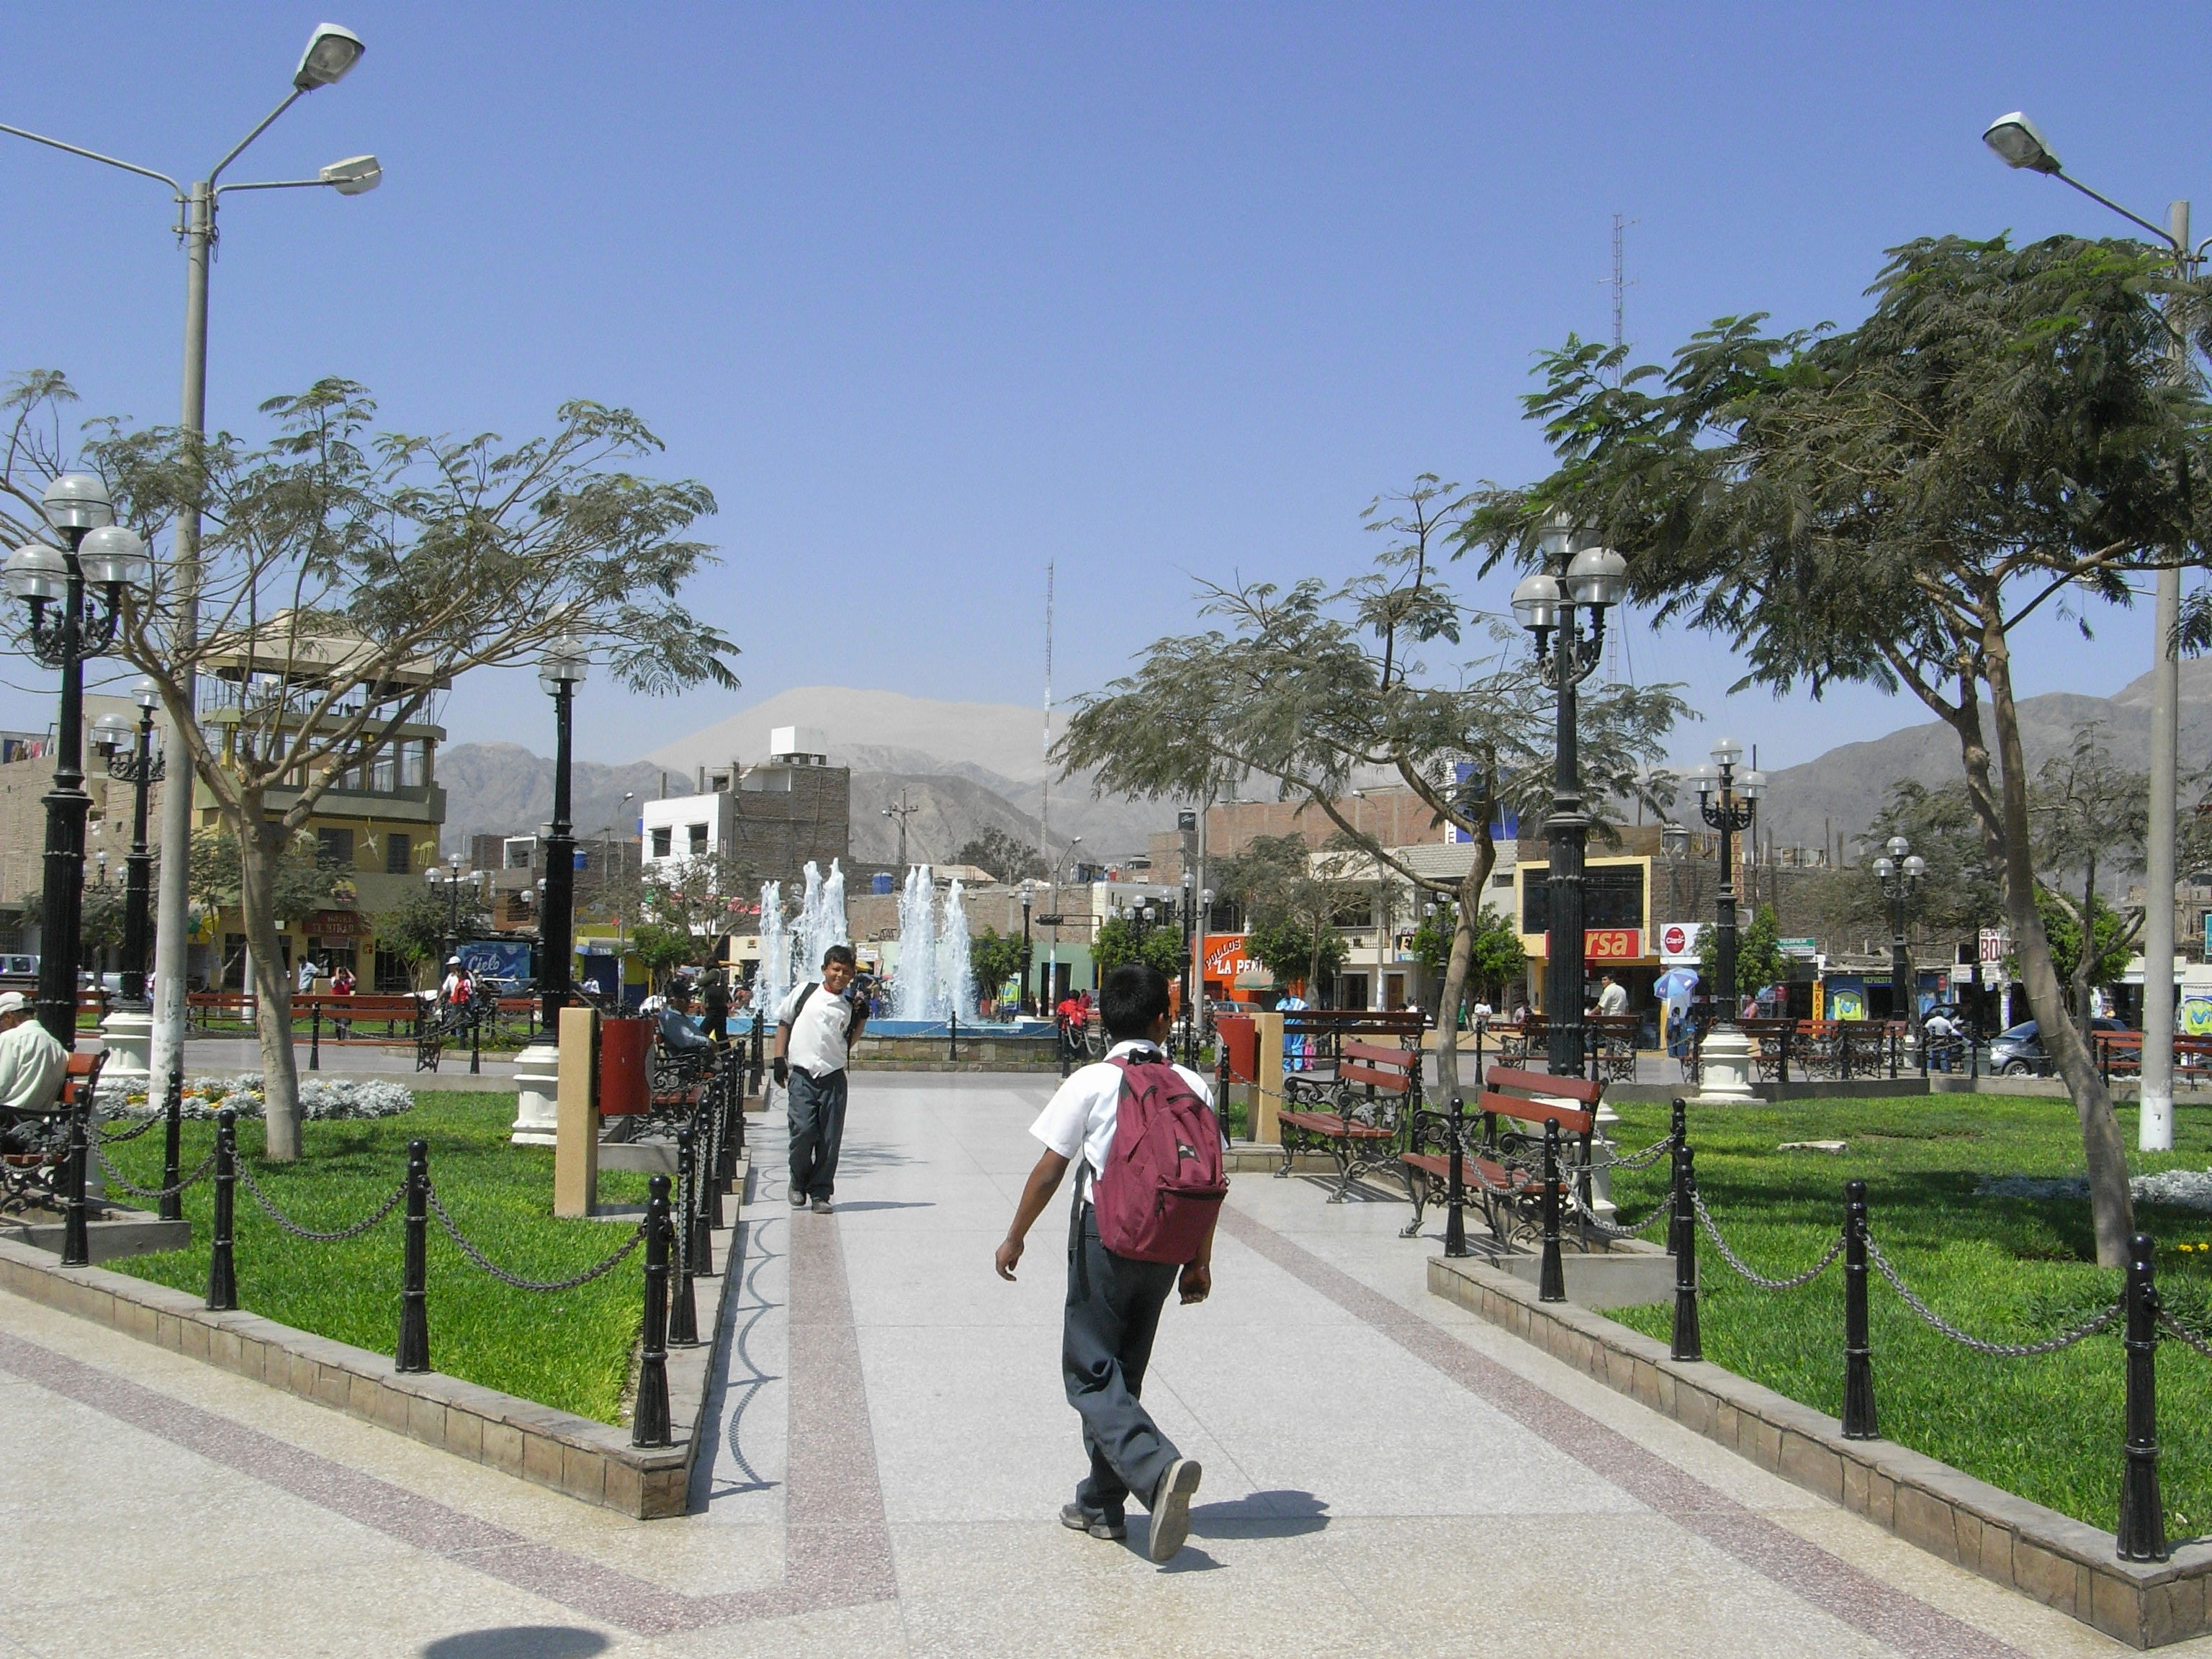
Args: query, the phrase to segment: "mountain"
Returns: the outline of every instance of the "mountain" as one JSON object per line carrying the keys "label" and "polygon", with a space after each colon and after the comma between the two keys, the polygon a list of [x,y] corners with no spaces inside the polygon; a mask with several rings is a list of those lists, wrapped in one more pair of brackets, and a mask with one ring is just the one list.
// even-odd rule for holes
{"label": "mountain", "polygon": [[[532,834],[551,819],[554,762],[514,743],[457,744],[439,751],[436,776],[447,793],[447,816],[441,849],[466,851],[473,834]],[[644,761],[618,767],[579,762],[572,766],[572,809],[577,837],[590,840],[611,825],[619,838],[636,835],[637,802],[660,794],[665,769]],[[665,773],[669,794],[692,793],[689,774]],[[635,798],[625,804],[625,793]]]}
{"label": "mountain", "polygon": [[1033,847],[1039,843],[1039,823],[995,791],[966,778],[939,773],[854,771],[851,781],[851,842],[856,862],[895,864],[899,854],[898,821],[884,815],[883,807],[901,801],[915,809],[906,820],[908,857],[911,862],[951,863],[957,848],[994,827]]}
{"label": "mountain", "polygon": [[[1781,846],[1821,846],[1824,835],[1845,845],[1867,828],[1899,780],[1911,779],[1932,787],[1956,782],[1963,776],[1956,735],[1948,726],[1934,720],[1831,750],[1811,762],[1770,774],[1766,799],[1760,805],[1761,834]],[[2114,758],[2134,770],[2148,770],[2151,678],[2148,673],[2109,698],[2063,691],[2023,699],[2019,705],[2022,743],[2030,772],[2049,757],[2069,748],[2076,728],[2087,721],[2101,721]],[[2187,778],[2212,763],[2212,659],[2197,659],[2181,664],[2179,748],[2185,799],[2194,799]]]}

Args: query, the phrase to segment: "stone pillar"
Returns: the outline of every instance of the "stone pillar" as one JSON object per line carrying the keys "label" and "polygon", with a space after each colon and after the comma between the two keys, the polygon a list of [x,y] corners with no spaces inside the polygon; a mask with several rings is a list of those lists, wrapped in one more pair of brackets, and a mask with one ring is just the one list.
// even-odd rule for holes
{"label": "stone pillar", "polygon": [[513,1126],[511,1142],[517,1145],[550,1146],[556,1143],[557,1118],[556,1098],[561,1051],[556,1032],[542,1030],[518,1055],[515,1061],[519,1112]]}
{"label": "stone pillar", "polygon": [[1701,1047],[1701,1087],[1692,1101],[1700,1105],[1746,1105],[1757,1102],[1751,1085],[1755,1050],[1750,1039],[1736,1026],[1726,1024],[1708,1032]]}
{"label": "stone pillar", "polygon": [[1254,1143],[1279,1146],[1280,1139],[1278,1116],[1283,1103],[1285,1016],[1279,1012],[1258,1012],[1253,1016],[1255,1036],[1255,1083],[1250,1091],[1248,1114],[1248,1134]]}
{"label": "stone pillar", "polygon": [[599,1130],[597,1064],[597,1012],[590,1007],[564,1007],[561,1012],[556,1115],[554,1214],[562,1218],[587,1218],[595,1211]]}
{"label": "stone pillar", "polygon": [[101,1023],[102,1041],[109,1056],[102,1069],[102,1083],[123,1084],[132,1092],[147,1087],[149,1075],[150,1053],[154,1022],[150,1012],[132,1009],[121,1009],[108,1015]]}

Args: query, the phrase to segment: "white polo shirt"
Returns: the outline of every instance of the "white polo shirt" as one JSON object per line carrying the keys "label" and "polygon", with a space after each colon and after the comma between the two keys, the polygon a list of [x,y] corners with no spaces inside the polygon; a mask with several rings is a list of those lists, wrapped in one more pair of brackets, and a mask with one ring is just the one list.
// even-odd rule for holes
{"label": "white polo shirt", "polygon": [[[1030,1127],[1031,1134],[1051,1150],[1073,1161],[1080,1147],[1094,1176],[1101,1174],[1112,1146],[1124,1073],[1114,1061],[1142,1050],[1155,1059],[1165,1059],[1157,1046],[1140,1039],[1115,1042],[1103,1061],[1086,1065],[1070,1074]],[[1210,1085],[1202,1075],[1179,1065],[1175,1068],[1198,1097],[1212,1104]]]}
{"label": "white polo shirt", "polygon": [[848,1062],[848,1038],[854,1011],[848,998],[834,994],[817,983],[802,1012],[798,1004],[807,986],[802,983],[786,994],[776,1012],[776,1024],[793,1027],[786,1051],[790,1064],[815,1078],[844,1069]]}
{"label": "white polo shirt", "polygon": [[52,1109],[58,1098],[66,1070],[68,1053],[35,1018],[25,1020],[0,1036],[0,1106],[13,1110],[39,1112]]}

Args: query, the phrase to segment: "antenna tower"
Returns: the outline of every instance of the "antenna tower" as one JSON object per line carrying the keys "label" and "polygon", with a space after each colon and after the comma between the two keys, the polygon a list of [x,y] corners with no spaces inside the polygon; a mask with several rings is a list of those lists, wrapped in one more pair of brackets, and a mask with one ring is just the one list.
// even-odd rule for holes
{"label": "antenna tower", "polygon": [[1049,805],[1052,702],[1053,641],[1056,562],[1048,560],[1045,604],[1042,757],[1047,765],[1041,791],[1040,833],[1042,844],[1038,850],[1048,861],[1050,858]]}

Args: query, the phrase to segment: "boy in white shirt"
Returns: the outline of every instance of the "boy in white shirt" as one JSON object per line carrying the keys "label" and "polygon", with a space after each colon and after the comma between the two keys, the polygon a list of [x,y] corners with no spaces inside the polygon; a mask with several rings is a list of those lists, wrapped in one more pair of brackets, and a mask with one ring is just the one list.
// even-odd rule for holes
{"label": "boy in white shirt", "polygon": [[793,988],[778,1008],[773,1069],[776,1083],[786,1089],[790,1163],[789,1202],[795,1210],[811,1203],[814,1213],[830,1214],[848,1097],[847,1063],[851,1042],[857,1040],[866,1018],[866,1004],[849,994],[858,965],[851,945],[834,945],[824,952],[820,981]]}
{"label": "boy in white shirt", "polygon": [[[1091,1471],[1060,1515],[1064,1525],[1101,1539],[1123,1539],[1126,1500],[1136,1493],[1152,1514],[1147,1553],[1157,1563],[1172,1559],[1188,1534],[1189,1503],[1202,1474],[1198,1462],[1182,1457],[1144,1408],[1139,1395],[1162,1306],[1179,1277],[1182,1304],[1202,1303],[1210,1291],[1210,1237],[1200,1259],[1182,1266],[1125,1258],[1103,1248],[1091,1204],[1086,1199],[1071,1227],[1068,1293],[1063,1317],[1062,1364],[1066,1395],[1080,1416]],[[1157,969],[1133,963],[1109,971],[1100,988],[1099,1007],[1110,1043],[1107,1060],[1080,1067],[1063,1083],[1030,1128],[1046,1149],[1028,1178],[1006,1239],[996,1249],[999,1276],[1013,1280],[1029,1231],[1051,1200],[1071,1163],[1080,1152],[1093,1179],[1104,1169],[1113,1142],[1124,1074],[1115,1060],[1164,1062],[1170,1010],[1167,980]],[[1181,1079],[1200,1099],[1212,1102],[1206,1079],[1179,1066]]]}

